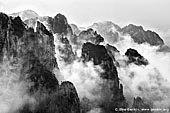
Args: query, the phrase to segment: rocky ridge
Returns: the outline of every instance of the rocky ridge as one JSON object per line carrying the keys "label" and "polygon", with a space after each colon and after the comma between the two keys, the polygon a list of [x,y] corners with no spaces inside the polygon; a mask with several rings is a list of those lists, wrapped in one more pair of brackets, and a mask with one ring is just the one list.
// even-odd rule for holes
{"label": "rocky ridge", "polygon": [[[38,103],[35,109],[31,110],[28,105],[24,105],[17,113],[72,113],[78,113],[83,112],[83,108],[81,108],[81,102],[79,99],[76,89],[72,83],[67,81],[63,82],[59,85],[58,81],[53,72],[53,69],[59,69],[55,56],[54,34],[57,34],[58,41],[64,45],[58,48],[61,55],[63,54],[62,60],[67,63],[71,63],[75,60],[76,56],[72,49],[72,43],[77,44],[73,42],[76,41],[78,43],[83,40],[83,43],[79,44],[82,50],[81,60],[84,62],[92,61],[96,65],[100,65],[104,71],[100,76],[105,82],[102,87],[104,91],[108,90],[109,94],[109,99],[105,97],[104,99],[109,101],[104,101],[97,105],[97,107],[100,107],[104,113],[116,113],[115,108],[120,107],[124,108],[128,107],[126,100],[123,94],[123,85],[119,81],[117,69],[115,62],[114,54],[119,52],[114,46],[108,45],[104,46],[99,44],[105,40],[99,33],[92,29],[88,29],[79,33],[74,34],[70,25],[69,25],[65,16],[61,14],[57,14],[54,18],[50,17],[41,17],[29,19],[24,22],[23,23],[20,17],[12,18],[3,13],[0,13],[0,46],[1,62],[3,62],[5,57],[10,60],[12,64],[21,63],[22,67],[21,72],[22,76],[20,77],[24,80],[31,82],[31,87],[30,85],[28,91],[30,95],[34,97]],[[130,34],[134,40],[138,43],[144,43],[146,42],[152,45],[164,45],[163,40],[159,39],[160,37],[156,34],[152,32],[148,31],[141,31],[144,30],[140,27],[139,37],[143,40],[138,42],[138,40],[134,37],[138,37],[138,33],[134,32],[128,29],[133,29],[133,27],[120,29],[122,28],[117,27],[117,31]],[[129,59],[128,63],[134,63],[138,65],[147,65],[148,61],[135,50],[129,48],[125,54]],[[133,108],[141,108],[144,103],[142,99],[138,98],[134,100]],[[142,39],[150,36],[151,39],[144,40]],[[29,27],[28,26],[34,27],[34,29]],[[142,33],[147,34],[147,37]],[[143,106],[147,106],[149,109],[148,104]],[[28,22],[29,25],[24,24]],[[40,21],[36,21],[40,18]],[[47,25],[48,29],[45,27]],[[73,41],[74,37],[76,39]]]}
{"label": "rocky ridge", "polygon": [[[1,36],[0,34],[1,44],[1,63],[8,59],[11,63],[11,66],[14,66],[14,64],[18,64],[22,65],[21,72],[20,80],[28,83],[28,91],[27,89],[28,94],[36,100],[36,104],[34,109],[30,109],[31,105],[27,104],[23,105],[24,106],[16,111],[16,113],[64,113],[62,112],[68,113],[72,112],[73,113],[80,113],[79,102],[78,95],[75,88],[73,84],[69,82],[63,82],[60,86],[58,81],[53,72],[54,68],[58,69],[58,67],[55,56],[54,39],[52,32],[48,31],[45,26],[41,23],[37,21],[36,33],[33,28],[28,28],[22,21],[19,17],[12,18],[3,13],[0,13],[0,18],[1,16],[0,23],[1,27],[0,28]],[[65,105],[69,105],[66,107],[69,109],[65,109]],[[61,104],[61,102],[65,102],[65,104]],[[67,96],[63,95],[67,94]]]}

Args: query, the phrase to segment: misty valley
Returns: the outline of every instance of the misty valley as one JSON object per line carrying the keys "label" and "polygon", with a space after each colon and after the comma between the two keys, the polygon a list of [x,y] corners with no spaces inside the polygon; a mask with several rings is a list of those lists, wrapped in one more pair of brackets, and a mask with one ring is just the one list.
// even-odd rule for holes
{"label": "misty valley", "polygon": [[26,10],[16,13],[10,14],[8,15],[2,12],[0,14],[0,113],[169,113],[170,105],[170,79],[169,75],[170,71],[170,49],[159,35],[159,34],[153,31],[144,29],[143,26],[139,26],[132,24],[122,27],[110,21],[98,22],[93,23],[90,27],[84,28],[74,24],[70,24],[67,19],[63,14],[58,14],[54,17],[46,16],[40,16],[35,12],[31,10]]}

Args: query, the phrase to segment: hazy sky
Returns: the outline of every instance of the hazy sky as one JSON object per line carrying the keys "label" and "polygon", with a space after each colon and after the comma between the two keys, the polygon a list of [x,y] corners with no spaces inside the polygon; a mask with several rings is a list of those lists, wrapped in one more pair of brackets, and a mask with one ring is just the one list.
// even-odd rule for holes
{"label": "hazy sky", "polygon": [[65,15],[67,18],[69,23],[75,23],[79,25],[86,25],[86,26],[91,24],[94,22],[99,21],[110,20],[120,25],[124,25],[128,23],[134,23],[144,25],[145,27],[154,28],[165,30],[170,29],[170,0],[0,0],[0,11],[7,13],[11,13],[20,11],[26,9],[31,9],[35,11],[40,15],[48,15],[53,16],[57,14],[57,13],[61,13]]}

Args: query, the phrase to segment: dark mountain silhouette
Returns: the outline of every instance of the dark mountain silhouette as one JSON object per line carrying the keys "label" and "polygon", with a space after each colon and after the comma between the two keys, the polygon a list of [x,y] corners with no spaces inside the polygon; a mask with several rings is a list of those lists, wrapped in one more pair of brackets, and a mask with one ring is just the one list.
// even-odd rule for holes
{"label": "dark mountain silhouette", "polygon": [[138,53],[135,49],[130,48],[126,51],[125,55],[129,58],[128,59],[127,63],[133,63],[137,65],[148,65],[149,62],[146,60],[148,59],[146,59]]}

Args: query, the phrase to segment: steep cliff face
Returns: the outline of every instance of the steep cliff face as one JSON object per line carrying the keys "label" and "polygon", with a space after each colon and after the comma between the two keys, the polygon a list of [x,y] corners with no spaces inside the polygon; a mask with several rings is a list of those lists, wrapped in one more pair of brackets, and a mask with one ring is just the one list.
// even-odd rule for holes
{"label": "steep cliff face", "polygon": [[142,26],[136,26],[132,24],[128,24],[130,25],[124,27],[124,28],[121,29],[121,32],[125,34],[129,34],[132,38],[134,41],[135,42],[140,44],[143,43],[149,43],[149,44],[154,46],[163,45],[164,43],[163,41],[158,34],[149,30],[145,31]]}
{"label": "steep cliff face", "polygon": [[[94,65],[99,65],[103,68],[104,72],[101,74],[101,78],[107,81],[107,83],[102,86],[104,93],[107,89],[107,93],[108,95],[110,91],[110,97],[111,95],[110,100],[109,100],[105,103],[106,102],[101,103],[101,107],[105,110],[104,111],[108,113],[115,112],[115,108],[118,107],[126,107],[126,104],[125,99],[123,95],[123,87],[119,82],[119,80],[117,70],[114,64],[112,59],[107,52],[106,48],[104,46],[100,45],[95,45],[91,43],[88,42],[84,44],[82,48],[82,57],[84,62],[91,61],[89,60],[93,61]],[[103,97],[106,99],[108,99],[109,97],[109,95],[107,98]],[[108,86],[110,87],[107,87]]]}
{"label": "steep cliff face", "polygon": [[111,45],[107,44],[105,47],[109,56],[112,58],[113,62],[116,62],[115,57],[118,53],[119,55],[119,50],[115,47]]}
{"label": "steep cliff face", "polygon": [[[88,61],[92,60],[94,63],[94,65],[98,65],[102,64],[101,65],[105,71],[105,72],[102,76],[103,78],[110,79],[118,79],[118,76],[117,78],[118,74],[116,68],[113,63],[112,58],[108,55],[107,51],[104,46],[100,45],[95,45],[91,43],[88,42],[84,44],[82,48],[82,59],[83,57],[84,61]],[[118,84],[117,85],[118,87]]]}
{"label": "steep cliff face", "polygon": [[[59,54],[58,59],[58,60],[62,61],[67,64],[71,63],[75,58],[75,56],[72,49],[71,43],[76,43],[75,41],[76,37],[73,33],[71,26],[69,25],[65,16],[61,14],[57,14],[54,18],[46,16],[45,17],[41,17],[29,19],[24,21],[24,22],[28,24],[29,27],[36,27],[36,30],[39,30],[38,26],[40,26],[38,21],[37,26],[36,23],[39,19],[39,21],[45,24],[43,27],[41,23],[42,30],[47,35],[55,34],[56,38],[55,36],[57,45],[56,47]],[[47,28],[52,32],[50,32],[46,29],[43,28],[46,26],[47,26]]]}
{"label": "steep cliff face", "polygon": [[78,96],[78,95],[74,86],[71,82],[65,81],[66,82],[62,82],[61,86],[60,84],[59,93],[59,101],[58,99],[59,103],[59,113],[80,113],[80,102]]}
{"label": "steep cliff face", "polygon": [[34,58],[32,59],[36,59],[44,66],[49,70],[52,71],[55,67],[58,68],[57,65],[56,59],[54,55],[55,55],[54,38],[52,34],[48,31],[45,28],[41,23],[37,22],[37,32],[33,32],[35,31],[31,28],[27,30],[27,31],[22,38],[20,48],[20,56],[26,57],[25,59],[29,58],[30,57],[26,54],[33,54]]}
{"label": "steep cliff face", "polygon": [[[9,17],[5,14],[1,13],[0,16],[0,37],[1,43],[0,41],[1,52],[0,50],[1,58],[1,62],[7,60],[11,62],[10,65],[19,64],[22,66],[20,71],[21,77],[20,75],[20,80],[25,82],[28,88],[26,93],[30,96],[35,99],[35,105],[25,104],[15,112],[17,113],[62,113],[66,111],[69,113],[80,113],[79,103],[79,99],[75,88],[73,84],[69,82],[63,82],[60,86],[58,81],[53,72],[53,68],[58,69],[58,66],[56,61],[55,54],[54,38],[52,32],[48,31],[42,23],[38,22],[36,24],[36,33],[33,28],[28,28],[22,21],[19,17],[13,18]],[[63,43],[68,43],[64,39]],[[68,105],[66,110],[64,105]]]}
{"label": "steep cliff face", "polygon": [[37,26],[37,32],[33,32],[35,31],[31,28],[27,30],[27,31],[22,38],[21,43],[19,50],[19,54],[21,59],[23,60],[22,63],[23,67],[21,71],[22,74],[26,80],[29,79],[33,82],[33,86],[31,86],[31,90],[38,90],[42,88],[51,89],[51,90],[56,89],[58,84],[58,80],[56,79],[54,74],[52,72],[54,68],[58,68],[55,56],[53,55],[55,54],[54,47],[54,42],[53,35],[46,31],[45,27],[40,23],[38,21]]}
{"label": "steep cliff face", "polygon": [[3,57],[3,49],[5,45],[5,42],[6,38],[5,38],[7,35],[8,21],[9,19],[7,15],[2,13],[0,13],[0,60],[2,63]]}
{"label": "steep cliff face", "polygon": [[45,113],[75,113],[79,113],[80,110],[79,105],[79,99],[76,90],[71,82],[64,82],[60,85],[58,84],[58,80],[56,79],[54,73],[53,75],[52,71],[54,68],[58,68],[56,60],[54,56],[55,55],[54,50],[54,38],[52,34],[45,27],[42,23],[37,22],[37,25],[36,32],[31,31],[27,34],[24,35],[26,36],[22,39],[25,40],[22,48],[23,52],[24,60],[22,73],[25,75],[26,79],[30,79],[33,84],[30,88],[31,92],[31,95],[35,98],[38,103],[33,111],[33,113],[40,113],[38,112]]}
{"label": "steep cliff face", "polygon": [[137,65],[148,65],[149,63],[147,59],[146,59],[137,52],[137,50],[131,48],[127,50],[125,54],[128,58],[128,59],[127,63],[130,64],[128,63],[133,63]]}
{"label": "steep cliff face", "polygon": [[5,56],[9,58],[10,57],[17,57],[18,53],[17,50],[18,52],[18,41],[23,35],[26,29],[25,28],[26,25],[24,24],[20,18],[21,17],[17,17],[13,19],[12,17],[9,17],[5,14],[1,13],[0,16],[1,16],[0,25],[1,23],[0,34],[1,34],[0,39],[0,46],[1,62]]}

